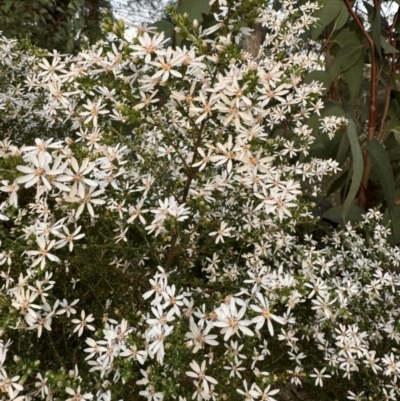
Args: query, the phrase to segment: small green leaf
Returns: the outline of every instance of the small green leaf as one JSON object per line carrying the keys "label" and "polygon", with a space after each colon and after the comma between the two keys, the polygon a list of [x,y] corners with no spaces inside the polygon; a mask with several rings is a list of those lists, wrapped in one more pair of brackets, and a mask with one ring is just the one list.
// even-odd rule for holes
{"label": "small green leaf", "polygon": [[361,183],[363,172],[364,167],[363,162],[363,157],[359,142],[358,136],[355,124],[351,119],[347,127],[347,134],[349,139],[352,155],[352,161],[353,173],[350,188],[343,206],[342,213],[342,220],[344,224],[347,220],[347,214],[358,192]]}
{"label": "small green leaf", "polygon": [[369,141],[366,148],[374,169],[381,183],[385,200],[389,209],[391,216],[393,216],[395,201],[395,186],[394,179],[389,157],[387,151],[383,146],[378,140],[374,139],[374,140]]}

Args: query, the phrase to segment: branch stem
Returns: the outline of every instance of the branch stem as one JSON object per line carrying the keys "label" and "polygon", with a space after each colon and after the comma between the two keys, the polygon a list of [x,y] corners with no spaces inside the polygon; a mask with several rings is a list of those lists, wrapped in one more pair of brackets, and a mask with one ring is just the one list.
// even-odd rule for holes
{"label": "branch stem", "polygon": [[[358,15],[354,12],[353,7],[348,0],[343,0],[350,14],[362,32],[368,43],[370,50],[370,57],[371,69],[370,78],[371,76],[370,93],[369,114],[367,136],[369,141],[373,140],[375,137],[377,122],[377,87],[379,76],[377,69],[377,61],[374,41],[370,35],[366,30],[363,23]],[[372,167],[371,162],[367,154],[365,154],[364,161],[364,169],[358,199],[359,206],[366,209],[367,203],[367,196],[366,192],[368,187],[368,183]],[[379,12],[378,1],[374,1],[375,12]]]}

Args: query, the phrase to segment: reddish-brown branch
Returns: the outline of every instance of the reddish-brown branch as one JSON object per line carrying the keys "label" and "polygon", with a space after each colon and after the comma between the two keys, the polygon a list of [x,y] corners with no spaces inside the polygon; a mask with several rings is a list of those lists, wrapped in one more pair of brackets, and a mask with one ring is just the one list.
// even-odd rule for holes
{"label": "reddish-brown branch", "polygon": [[[384,126],[387,116],[389,108],[391,91],[393,86],[393,82],[396,70],[396,57],[394,53],[390,56],[392,57],[388,83],[386,87],[385,102],[384,110],[380,125],[379,131],[377,137],[378,141],[382,139],[384,131]],[[391,30],[389,36],[389,43],[394,47],[396,47],[396,35],[393,35]],[[398,12],[396,14],[395,21],[397,18]]]}
{"label": "reddish-brown branch", "polygon": [[[358,15],[355,13],[349,0],[343,0],[349,12],[354,20],[361,30],[368,43],[370,50],[371,72],[370,99],[369,110],[368,133],[368,141],[375,139],[375,134],[377,122],[377,89],[378,79],[376,54],[374,42],[372,38],[368,33]],[[358,200],[360,206],[364,208],[366,207],[367,201],[366,193],[372,166],[368,156],[365,154],[364,170]],[[375,12],[379,12],[378,7],[378,0],[374,1]]]}

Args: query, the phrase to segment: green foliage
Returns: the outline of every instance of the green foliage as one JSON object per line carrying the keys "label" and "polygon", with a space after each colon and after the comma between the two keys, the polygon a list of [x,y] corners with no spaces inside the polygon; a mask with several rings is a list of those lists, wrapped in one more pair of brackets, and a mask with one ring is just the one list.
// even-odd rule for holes
{"label": "green foliage", "polygon": [[357,135],[356,127],[353,121],[350,121],[347,129],[347,133],[351,148],[353,164],[353,173],[350,188],[343,206],[342,215],[343,221],[346,221],[348,211],[357,194],[359,188],[361,183],[363,172],[363,158]]}
{"label": "green foliage", "polygon": [[110,0],[33,0],[29,1],[13,0],[5,0],[0,6],[0,31],[9,38],[28,39],[35,45],[51,51],[55,49],[62,52],[73,53],[78,51],[85,37],[91,44],[102,38],[103,34],[101,26],[102,22],[102,13],[111,10]]}
{"label": "green foliage", "polygon": [[210,12],[211,7],[209,4],[209,0],[198,0],[194,1],[190,0],[182,0],[180,4],[178,9],[179,13],[188,15],[188,20],[191,22],[196,19],[199,23],[203,19],[202,15]]}
{"label": "green foliage", "polygon": [[311,36],[313,40],[317,39],[328,25],[332,23],[337,17],[341,20],[343,19],[342,13],[344,12],[343,8],[345,8],[341,0],[322,0],[321,3],[321,8],[314,14],[319,20],[319,24],[311,30]]}
{"label": "green foliage", "polygon": [[330,80],[331,83],[334,80],[340,75],[348,70],[357,63],[362,55],[362,47],[356,44],[352,44],[342,48],[336,55],[328,71]]}
{"label": "green foliage", "polygon": [[[355,205],[365,210],[372,206],[380,206],[383,212],[387,206],[390,216],[394,219],[394,206],[397,197],[394,189],[400,186],[399,178],[400,142],[396,140],[396,128],[399,124],[400,106],[398,95],[400,48],[398,37],[400,24],[398,0],[388,9],[380,6],[381,2],[357,2],[357,8],[363,3],[363,14],[352,8],[356,3],[343,0],[324,0],[319,3],[321,7],[314,15],[319,18],[319,24],[311,31],[311,38],[316,41],[316,48],[325,58],[324,70],[310,72],[305,78],[305,82],[310,82],[315,79],[323,83],[326,88],[325,102],[330,101],[341,107],[335,110],[336,116],[342,116],[342,110],[346,110],[346,117],[352,119],[348,131],[351,147],[346,136],[342,137],[335,159],[340,163],[342,171],[339,178],[328,186],[331,202],[322,207],[324,213],[331,208],[337,211],[341,205],[344,219],[351,205]],[[332,146],[318,147],[318,156],[327,158],[331,157]]]}
{"label": "green foliage", "polygon": [[[305,75],[304,82],[320,81],[325,87],[325,109],[322,116],[345,116],[353,120],[346,134],[333,143],[320,137],[317,116],[311,116],[308,123],[313,128],[316,138],[311,154],[315,157],[334,158],[340,163],[342,171],[334,182],[327,186],[327,193],[332,196],[331,201],[322,206],[321,215],[330,209],[341,210],[344,221],[352,205],[365,210],[369,207],[381,206],[390,208],[392,217],[395,200],[394,189],[400,186],[397,178],[400,171],[400,142],[394,139],[398,134],[395,129],[400,125],[400,100],[398,83],[400,76],[398,67],[400,48],[396,35],[400,28],[399,12],[394,4],[390,10],[394,14],[391,19],[385,14],[387,10],[381,7],[379,2],[373,5],[366,1],[362,1],[366,14],[363,18],[350,8],[351,3],[344,0],[321,0],[319,9],[314,14],[319,20],[308,35],[316,44],[309,45],[313,50],[317,50],[325,59],[324,69],[311,71]],[[173,18],[169,21],[165,20],[155,23],[158,28],[165,31],[167,37],[172,37],[174,45],[181,45],[193,30],[192,23],[195,18],[207,28],[210,9],[207,1],[197,1],[183,0],[178,7],[185,17],[174,15],[175,10],[171,9]],[[236,11],[251,23],[250,5],[255,9],[259,2],[249,0],[241,4],[241,10]],[[377,156],[382,163],[378,169],[375,159],[373,174],[379,176],[370,178],[371,172],[371,159]],[[389,195],[388,177],[396,177]],[[281,7],[280,2],[275,1],[272,6],[277,10]],[[305,4],[305,0],[297,0],[297,7]],[[218,7],[215,2],[211,11],[215,12]],[[177,25],[178,35],[173,29]]]}

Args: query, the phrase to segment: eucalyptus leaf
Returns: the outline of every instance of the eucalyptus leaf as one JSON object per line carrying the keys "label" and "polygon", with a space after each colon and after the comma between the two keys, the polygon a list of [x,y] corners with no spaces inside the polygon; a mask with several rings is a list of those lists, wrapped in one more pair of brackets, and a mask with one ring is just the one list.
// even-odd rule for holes
{"label": "eucalyptus leaf", "polygon": [[394,210],[392,214],[392,217],[388,208],[385,210],[382,223],[386,225],[387,224],[391,221],[391,230],[392,232],[388,239],[391,245],[398,245],[400,242],[400,205],[395,205]]}
{"label": "eucalyptus leaf", "polygon": [[380,3],[378,0],[375,10],[375,14],[374,19],[372,25],[372,38],[376,48],[378,54],[380,58],[382,58],[381,43],[381,28],[382,30],[381,23],[381,8]]}
{"label": "eucalyptus leaf", "polygon": [[304,82],[308,84],[314,81],[316,81],[321,82],[324,86],[325,90],[329,88],[331,84],[331,82],[329,74],[325,71],[315,70],[317,71],[312,71],[307,74],[304,79]]}
{"label": "eucalyptus leaf", "polygon": [[322,117],[328,117],[333,116],[340,117],[344,117],[347,115],[346,114],[342,107],[333,102],[326,102],[326,105],[322,113],[321,112]]}
{"label": "eucalyptus leaf", "polygon": [[341,9],[335,21],[335,30],[340,30],[346,23],[349,17],[349,13],[344,3],[341,3]]}
{"label": "eucalyptus leaf", "polygon": [[358,192],[361,183],[363,172],[364,166],[363,161],[363,157],[355,124],[353,120],[350,120],[347,129],[347,134],[349,139],[352,155],[352,165],[353,171],[351,185],[342,209],[342,220],[344,224],[347,220],[347,214]]}
{"label": "eucalyptus leaf", "polygon": [[392,130],[393,133],[395,138],[400,145],[400,126],[399,126],[393,129]]}
{"label": "eucalyptus leaf", "polygon": [[348,137],[348,135],[342,135],[342,136],[338,150],[335,160],[341,165],[345,162],[348,156],[350,148],[350,143]]}
{"label": "eucalyptus leaf", "polygon": [[345,81],[346,81],[348,85],[349,91],[350,102],[352,102],[356,99],[360,92],[364,78],[364,73],[363,75],[364,67],[364,58],[360,57],[356,63],[346,71],[343,72],[343,77]]}
{"label": "eucalyptus leaf", "polygon": [[171,39],[174,33],[174,26],[170,21],[163,19],[152,24],[152,26],[156,27],[159,32],[163,32],[165,37],[165,38],[169,38]]}
{"label": "eucalyptus leaf", "polygon": [[[323,214],[323,218],[339,224],[341,223],[343,214],[343,206],[335,206]],[[352,205],[351,204],[347,212],[347,221],[356,222],[360,221],[362,219],[363,215],[365,212],[364,210],[356,206]]]}
{"label": "eucalyptus leaf", "polygon": [[384,144],[385,148],[387,151],[390,162],[392,162],[400,159],[400,132],[392,132],[385,141]]}
{"label": "eucalyptus leaf", "polygon": [[207,14],[211,11],[211,7],[208,0],[182,0],[181,4],[178,10],[181,14],[187,13],[189,21],[192,22],[196,18],[200,23],[203,19],[202,14]]}
{"label": "eucalyptus leaf", "polygon": [[[346,171],[337,178],[332,184],[329,188],[326,194],[328,196],[336,192],[342,188],[346,183],[348,180],[349,171]],[[341,217],[340,215],[338,223],[339,222],[341,221]]]}
{"label": "eucalyptus leaf", "polygon": [[387,42],[387,41],[382,35],[381,37],[381,46],[385,53],[389,54],[400,53],[400,51],[398,50]]}
{"label": "eucalyptus leaf", "polygon": [[349,45],[361,45],[360,41],[356,33],[348,28],[344,28],[339,31],[339,32],[333,39],[334,42],[339,44],[342,48]]}
{"label": "eucalyptus leaf", "polygon": [[8,13],[13,5],[14,1],[12,0],[7,0],[3,9],[5,13]]}
{"label": "eucalyptus leaf", "polygon": [[337,16],[338,16],[342,9],[342,2],[339,0],[322,0],[321,8],[314,13],[314,17],[318,18],[319,25],[311,29],[311,37],[314,41],[320,36],[323,31],[330,23],[334,21]]}
{"label": "eucalyptus leaf", "polygon": [[341,49],[336,56],[333,61],[328,71],[330,78],[332,81],[338,77],[342,73],[346,71],[358,62],[362,54],[362,47],[357,45],[350,45]]}

